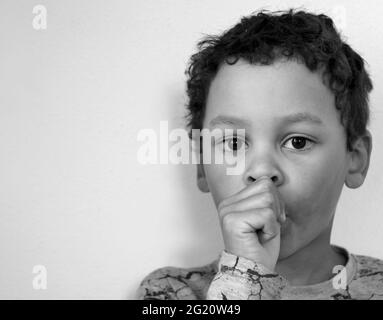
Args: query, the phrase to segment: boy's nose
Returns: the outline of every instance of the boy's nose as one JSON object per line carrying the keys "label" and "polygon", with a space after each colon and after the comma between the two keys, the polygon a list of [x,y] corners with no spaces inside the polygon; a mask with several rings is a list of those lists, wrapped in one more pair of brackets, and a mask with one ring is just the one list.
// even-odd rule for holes
{"label": "boy's nose", "polygon": [[[257,178],[253,178],[252,176],[248,176],[245,182],[246,184],[247,185],[252,183],[261,177],[263,176],[261,176]],[[277,175],[273,175],[275,176],[268,176],[277,186],[280,180]],[[265,176],[267,175],[262,175]]]}
{"label": "boy's nose", "polygon": [[283,179],[283,176],[274,159],[269,156],[265,157],[260,158],[260,157],[250,160],[248,165],[243,175],[244,183],[248,185],[258,180],[260,177],[265,176],[269,177],[274,183],[277,186],[281,184]]}

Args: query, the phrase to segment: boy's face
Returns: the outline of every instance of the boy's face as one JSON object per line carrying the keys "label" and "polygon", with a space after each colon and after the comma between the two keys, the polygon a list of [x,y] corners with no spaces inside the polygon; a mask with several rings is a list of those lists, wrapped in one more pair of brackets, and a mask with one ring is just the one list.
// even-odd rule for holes
{"label": "boy's face", "polygon": [[[224,199],[238,192],[262,176],[274,177],[276,186],[285,204],[287,219],[281,230],[281,240],[280,259],[286,258],[309,243],[320,235],[331,230],[332,220],[338,200],[346,177],[349,161],[349,155],[346,149],[346,136],[345,131],[339,120],[340,115],[335,108],[334,95],[322,82],[321,74],[310,72],[305,66],[294,61],[278,61],[269,66],[251,65],[241,59],[234,65],[223,64],[212,82],[208,96],[203,128],[246,129],[246,137],[238,137],[238,140],[246,140],[245,162],[244,171],[238,175],[227,175],[226,166],[221,164],[204,164],[204,168],[207,185],[217,206]],[[321,122],[304,121],[291,121],[299,112],[300,116],[309,114]],[[219,124],[222,119],[228,120]]]}

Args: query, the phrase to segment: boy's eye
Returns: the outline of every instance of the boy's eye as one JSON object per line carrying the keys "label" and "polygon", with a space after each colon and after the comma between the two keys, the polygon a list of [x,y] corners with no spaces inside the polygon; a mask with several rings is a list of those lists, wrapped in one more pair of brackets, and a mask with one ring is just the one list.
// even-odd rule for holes
{"label": "boy's eye", "polygon": [[224,150],[231,152],[235,152],[242,149],[244,147],[245,143],[241,138],[235,137],[231,137],[227,138],[224,138],[223,141],[224,146]]}
{"label": "boy's eye", "polygon": [[[312,140],[302,136],[294,136],[287,140],[286,143],[291,142],[293,149],[298,150],[305,150],[310,149],[310,148],[314,143]],[[309,144],[309,147],[306,147],[307,144]]]}

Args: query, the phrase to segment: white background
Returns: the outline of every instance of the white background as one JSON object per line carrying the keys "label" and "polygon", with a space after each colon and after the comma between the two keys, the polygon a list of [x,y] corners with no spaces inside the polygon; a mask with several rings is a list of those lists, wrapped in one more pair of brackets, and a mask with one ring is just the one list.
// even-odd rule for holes
{"label": "white background", "polygon": [[[159,120],[168,120],[170,127],[182,127],[185,101],[185,68],[198,40],[205,34],[220,32],[238,22],[241,17],[261,8],[273,10],[299,6],[332,16],[340,26],[346,39],[367,61],[375,88],[371,96],[371,131],[373,135],[373,151],[369,173],[363,186],[355,191],[345,188],[339,202],[332,242],[347,247],[351,252],[383,258],[382,163],[383,116],[381,104],[383,100],[383,44],[382,1],[221,1],[152,0],[138,1],[21,1],[1,0],[0,8],[0,298],[41,299],[132,299],[141,279],[154,269],[168,265],[183,267],[201,266],[215,259],[223,247],[217,215],[210,195],[198,192],[195,179],[196,169],[193,165],[140,165],[135,158],[140,144],[136,139],[139,129],[150,128],[159,131]],[[49,273],[47,290],[34,290],[32,285],[34,265],[44,265]],[[33,7],[39,4],[45,5],[48,11],[46,31],[32,28]]]}

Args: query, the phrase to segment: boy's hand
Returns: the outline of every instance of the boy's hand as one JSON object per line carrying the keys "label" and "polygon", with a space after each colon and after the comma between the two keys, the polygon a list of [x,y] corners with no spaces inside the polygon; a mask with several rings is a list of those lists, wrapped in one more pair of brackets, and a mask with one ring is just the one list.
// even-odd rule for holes
{"label": "boy's hand", "polygon": [[280,224],[286,220],[284,204],[274,184],[270,178],[263,176],[255,182],[232,196],[224,200],[219,204],[218,208],[225,247],[226,251],[235,255],[244,257],[263,265],[273,272],[279,255],[280,245]]}

